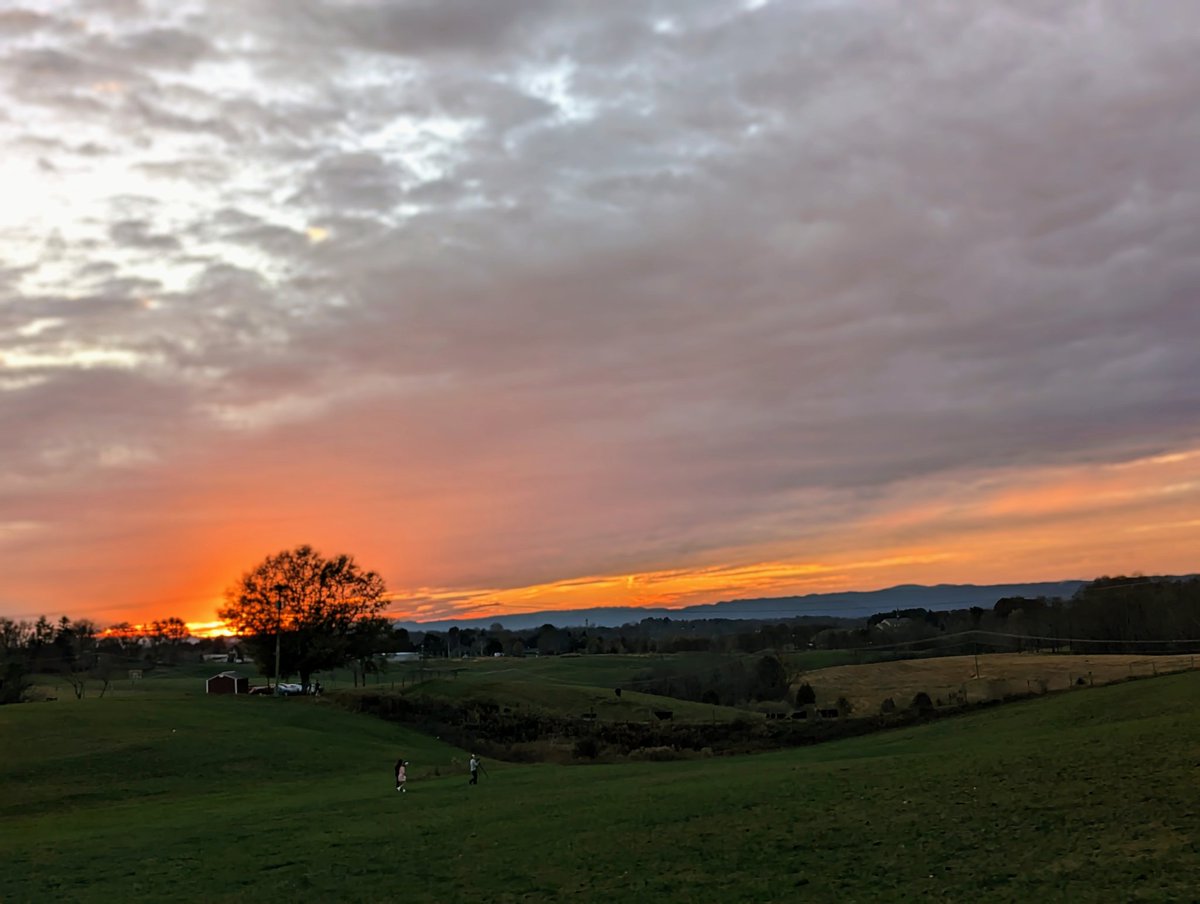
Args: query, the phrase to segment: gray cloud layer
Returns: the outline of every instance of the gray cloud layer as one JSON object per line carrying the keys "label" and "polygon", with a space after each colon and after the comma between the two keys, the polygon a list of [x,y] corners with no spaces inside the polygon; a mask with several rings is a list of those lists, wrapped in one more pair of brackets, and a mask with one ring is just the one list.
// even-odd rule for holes
{"label": "gray cloud layer", "polygon": [[[298,542],[329,505],[294,500],[287,479],[338,487],[345,522],[391,525],[406,553],[383,570],[412,583],[515,582],[704,559],[705,552],[751,543],[813,542],[823,524],[848,523],[912,481],[1012,467],[1122,459],[1196,442],[1200,266],[1200,9],[1192,2],[812,2],[751,4],[307,0],[210,5],[202,2],[26,3],[0,15],[0,153],[16,198],[0,218],[0,521],[54,526],[67,543],[95,546],[106,527],[67,523],[83,498],[133,532],[196,511],[195,486],[238,493],[243,505],[225,519],[289,517]],[[43,537],[0,537],[0,557],[28,557]]]}

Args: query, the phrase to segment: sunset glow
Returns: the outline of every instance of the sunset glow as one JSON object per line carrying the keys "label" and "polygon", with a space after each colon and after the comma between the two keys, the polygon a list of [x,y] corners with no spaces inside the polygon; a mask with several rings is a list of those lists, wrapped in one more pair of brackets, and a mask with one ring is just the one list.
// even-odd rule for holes
{"label": "sunset glow", "polygon": [[1034,6],[969,0],[925,6],[878,2],[689,3],[664,11],[603,5],[318,3],[295,17],[259,4],[23,0],[0,16],[0,175],[8,189],[0,214],[0,618],[85,617],[102,626],[182,617],[197,637],[217,632],[224,591],[266,556],[307,542],[325,554],[348,553],[386,579],[394,618],[423,621],[605,606],[662,607],[919,583],[993,583],[1200,571],[1200,261],[1199,6],[1172,0],[1146,8],[1111,2]]}

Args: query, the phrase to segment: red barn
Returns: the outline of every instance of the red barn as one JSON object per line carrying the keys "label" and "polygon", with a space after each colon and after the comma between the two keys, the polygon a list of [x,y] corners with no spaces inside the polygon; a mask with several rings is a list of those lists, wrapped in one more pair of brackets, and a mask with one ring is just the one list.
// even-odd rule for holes
{"label": "red barn", "polygon": [[234,672],[226,671],[209,678],[206,682],[206,693],[211,694],[249,694],[249,679]]}

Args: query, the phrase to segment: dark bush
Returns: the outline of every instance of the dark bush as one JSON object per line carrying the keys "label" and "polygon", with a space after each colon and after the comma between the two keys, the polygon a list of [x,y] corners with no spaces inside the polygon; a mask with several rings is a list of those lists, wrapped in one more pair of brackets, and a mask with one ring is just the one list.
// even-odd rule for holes
{"label": "dark bush", "polygon": [[798,706],[812,704],[816,704],[816,695],[814,690],[807,682],[800,685],[795,694],[795,701]]}
{"label": "dark bush", "polygon": [[923,714],[934,711],[934,705],[932,699],[927,693],[922,691],[917,693],[914,697],[911,704],[912,708]]}
{"label": "dark bush", "polygon": [[786,697],[788,686],[788,676],[785,668],[776,656],[767,655],[760,658],[755,667],[752,692],[752,696],[758,701],[771,700],[781,700]]}
{"label": "dark bush", "polygon": [[588,737],[584,737],[576,741],[573,752],[573,756],[578,759],[595,759],[599,753],[599,746],[594,738]]}

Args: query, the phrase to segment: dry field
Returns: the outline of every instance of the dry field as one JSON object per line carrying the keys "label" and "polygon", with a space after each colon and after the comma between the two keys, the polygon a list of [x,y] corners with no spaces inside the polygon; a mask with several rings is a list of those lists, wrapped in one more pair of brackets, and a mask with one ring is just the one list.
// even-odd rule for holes
{"label": "dry field", "polygon": [[884,698],[892,698],[898,707],[906,707],[918,692],[925,691],[933,700],[975,702],[1003,697],[1010,694],[1064,690],[1074,686],[1082,678],[1085,683],[1099,685],[1136,676],[1147,676],[1196,668],[1196,657],[1188,655],[1149,657],[1142,655],[1072,655],[1037,653],[1005,653],[933,658],[833,667],[807,672],[801,677],[815,689],[819,705],[831,705],[844,695],[861,715],[878,712]]}

